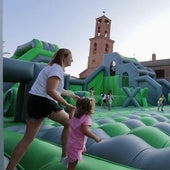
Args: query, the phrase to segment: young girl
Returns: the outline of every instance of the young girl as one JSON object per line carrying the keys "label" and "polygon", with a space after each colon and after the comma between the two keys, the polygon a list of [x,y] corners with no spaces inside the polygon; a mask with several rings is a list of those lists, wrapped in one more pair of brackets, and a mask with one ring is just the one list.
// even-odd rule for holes
{"label": "young girl", "polygon": [[71,120],[71,131],[69,136],[67,148],[68,160],[68,170],[75,170],[77,164],[79,160],[82,160],[82,152],[83,154],[86,150],[86,149],[85,145],[87,141],[87,137],[89,137],[93,139],[97,142],[99,142],[102,140],[93,133],[90,130],[91,123],[92,123],[90,115],[94,112],[95,103],[94,99],[88,98],[79,98],[76,103],[76,110],[74,115]]}

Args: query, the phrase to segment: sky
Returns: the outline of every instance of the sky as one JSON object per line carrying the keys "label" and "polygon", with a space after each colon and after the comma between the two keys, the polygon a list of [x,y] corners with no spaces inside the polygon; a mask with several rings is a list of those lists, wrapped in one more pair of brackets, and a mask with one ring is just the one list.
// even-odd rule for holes
{"label": "sky", "polygon": [[[158,60],[170,58],[169,50],[170,46],[169,44],[170,38],[170,0],[3,0],[3,40],[4,42],[3,47],[4,57],[11,57],[14,53],[18,46],[25,44],[35,38],[49,43],[56,44],[61,48],[69,48],[72,52],[74,62],[72,63],[71,67],[66,68],[66,73],[78,77],[80,73],[86,69],[88,60],[90,43],[89,39],[94,37],[95,30],[96,18],[101,17],[105,10],[105,16],[111,20],[111,39],[115,41],[113,52],[117,52],[126,57],[134,57],[139,61],[150,61],[154,52]],[[6,52],[11,54],[5,54]]]}

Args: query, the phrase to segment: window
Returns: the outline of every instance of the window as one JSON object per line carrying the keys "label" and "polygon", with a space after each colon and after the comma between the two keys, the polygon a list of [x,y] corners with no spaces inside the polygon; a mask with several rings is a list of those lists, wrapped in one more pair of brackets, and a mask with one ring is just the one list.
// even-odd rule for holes
{"label": "window", "polygon": [[105,46],[105,52],[108,53],[108,52],[109,47],[107,43]]}
{"label": "window", "polygon": [[109,21],[107,20],[105,20],[105,22],[108,26],[109,25]]}
{"label": "window", "polygon": [[100,19],[96,22],[99,24],[103,21]]}
{"label": "window", "polygon": [[155,70],[156,74],[156,78],[165,78],[165,74],[163,69],[159,69],[161,70]]}
{"label": "window", "polygon": [[106,39],[108,36],[108,34],[106,30],[105,32],[105,35],[104,35]]}
{"label": "window", "polygon": [[98,30],[97,35],[100,36],[100,27],[98,27]]}
{"label": "window", "polygon": [[113,60],[110,64],[110,75],[113,76],[116,74],[116,62],[114,61]]}
{"label": "window", "polygon": [[93,52],[93,54],[96,54],[97,48],[97,43],[94,43]]}

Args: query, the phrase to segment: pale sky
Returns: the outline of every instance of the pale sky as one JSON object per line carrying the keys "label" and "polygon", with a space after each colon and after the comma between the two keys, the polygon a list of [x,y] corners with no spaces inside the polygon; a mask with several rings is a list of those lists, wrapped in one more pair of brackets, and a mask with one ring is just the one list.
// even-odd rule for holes
{"label": "pale sky", "polygon": [[169,50],[170,32],[170,0],[3,0],[3,28],[4,52],[8,52],[11,54],[3,56],[9,57],[13,55],[17,47],[30,41],[34,38],[54,44],[56,44],[60,47],[69,48],[72,52],[74,61],[71,67],[66,69],[66,72],[71,75],[78,76],[81,72],[87,68],[87,63],[89,52],[89,47],[90,43],[89,39],[94,37],[96,17],[97,18],[103,15],[102,10],[106,11],[106,15],[111,21],[111,39],[115,40],[113,52],[117,52],[126,57],[134,57],[139,61],[144,61],[151,60],[152,53],[156,53],[157,59],[165,59],[170,58]]}

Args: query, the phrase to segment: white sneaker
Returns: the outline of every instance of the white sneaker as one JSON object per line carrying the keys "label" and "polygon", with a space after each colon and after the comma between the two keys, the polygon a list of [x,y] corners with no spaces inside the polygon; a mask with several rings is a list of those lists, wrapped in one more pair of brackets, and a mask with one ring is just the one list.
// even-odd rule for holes
{"label": "white sneaker", "polygon": [[67,168],[68,168],[68,157],[66,156],[67,157],[62,157],[61,159],[61,163],[63,163],[64,167]]}

